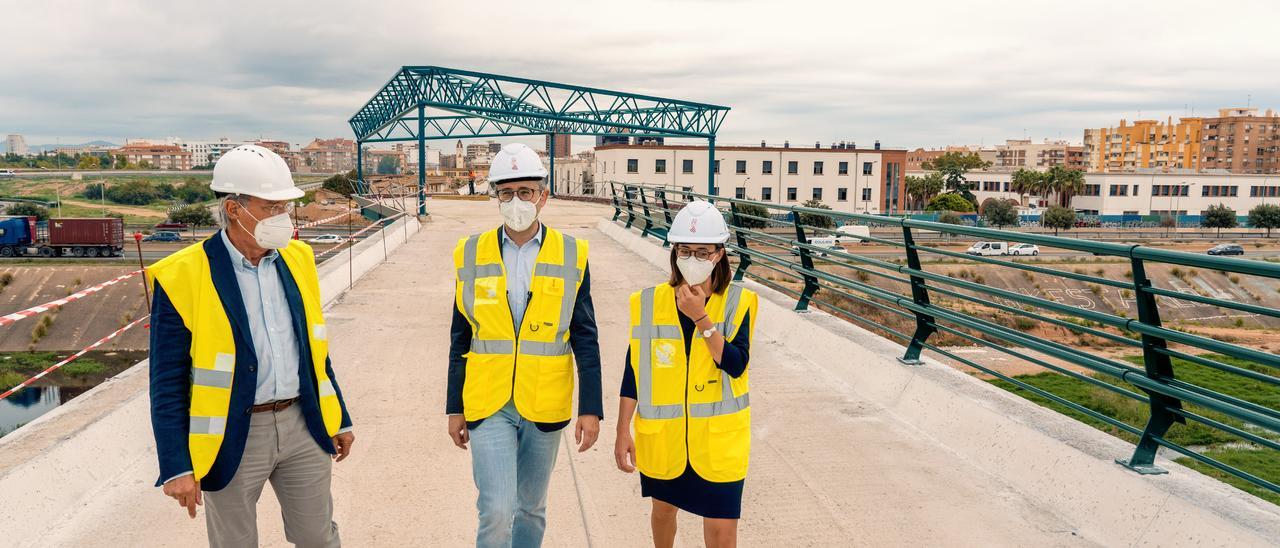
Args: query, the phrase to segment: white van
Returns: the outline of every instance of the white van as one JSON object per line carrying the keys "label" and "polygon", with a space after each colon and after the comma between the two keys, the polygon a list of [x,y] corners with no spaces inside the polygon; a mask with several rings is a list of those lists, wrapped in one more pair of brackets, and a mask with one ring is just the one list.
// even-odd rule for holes
{"label": "white van", "polygon": [[11,169],[0,169],[0,178],[16,177],[15,171]]}
{"label": "white van", "polygon": [[851,242],[864,242],[870,235],[869,227],[864,225],[844,225],[837,228],[835,231],[842,235],[837,238],[838,243]]}
{"label": "white van", "polygon": [[966,254],[983,256],[1002,255],[1008,255],[1009,251],[1007,242],[975,242],[966,252]]}

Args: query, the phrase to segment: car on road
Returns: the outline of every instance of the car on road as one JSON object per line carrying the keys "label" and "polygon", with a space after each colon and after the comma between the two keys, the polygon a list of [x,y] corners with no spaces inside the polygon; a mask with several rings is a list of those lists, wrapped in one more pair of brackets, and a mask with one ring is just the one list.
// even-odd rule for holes
{"label": "car on road", "polygon": [[998,255],[1009,255],[1009,248],[1007,242],[985,242],[981,241],[973,244],[965,253],[971,255],[985,256]]}
{"label": "car on road", "polygon": [[1039,254],[1039,249],[1036,244],[1019,243],[1014,245],[1009,248],[1009,255],[1028,255],[1035,256]]}
{"label": "car on road", "polygon": [[8,178],[16,176],[16,172],[11,169],[0,169],[0,178]]}
{"label": "car on road", "polygon": [[[845,252],[845,248],[837,243],[826,243],[811,241],[809,245],[825,249],[824,251],[810,250],[810,256],[826,257],[830,254],[826,250]],[[800,256],[800,248],[797,246],[792,246],[791,253],[795,256]]]}
{"label": "car on road", "polygon": [[144,237],[142,241],[169,242],[181,242],[182,238],[177,232],[159,231]]}
{"label": "car on road", "polygon": [[315,244],[335,244],[341,241],[341,239],[338,235],[330,234],[324,234],[308,239],[307,242]]}
{"label": "car on road", "polygon": [[1244,251],[1243,247],[1237,244],[1219,244],[1207,250],[1207,254],[1212,255],[1243,255]]}

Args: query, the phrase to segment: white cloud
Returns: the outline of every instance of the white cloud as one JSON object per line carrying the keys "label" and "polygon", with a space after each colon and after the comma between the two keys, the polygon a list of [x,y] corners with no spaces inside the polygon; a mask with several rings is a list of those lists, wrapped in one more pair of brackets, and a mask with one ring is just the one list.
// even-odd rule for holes
{"label": "white cloud", "polygon": [[1111,125],[1121,118],[1180,116],[1193,106],[1197,115],[1244,103],[1249,94],[1255,106],[1280,107],[1280,53],[1271,32],[1280,4],[1218,1],[1209,14],[1202,2],[1085,0],[1067,3],[1012,1],[877,3],[807,1],[511,2],[339,2],[299,1],[191,3],[132,0],[23,2],[4,0],[6,54],[0,76],[0,132],[27,133],[29,142],[176,135],[190,138],[267,136],[301,143],[315,136],[350,136],[346,121],[401,65],[432,64],[721,104],[734,107],[721,130],[720,143],[854,140],[903,147],[998,141],[1022,136],[1079,139],[1083,128]]}

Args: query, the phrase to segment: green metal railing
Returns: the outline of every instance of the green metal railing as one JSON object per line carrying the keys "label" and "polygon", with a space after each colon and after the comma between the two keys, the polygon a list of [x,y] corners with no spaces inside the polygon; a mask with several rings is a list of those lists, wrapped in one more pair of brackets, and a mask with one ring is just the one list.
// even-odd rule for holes
{"label": "green metal railing", "polygon": [[[1280,288],[1280,263],[1210,256],[1137,245],[1102,242],[865,214],[849,213],[706,195],[680,189],[610,183],[613,219],[663,242],[675,213],[692,198],[712,201],[723,210],[733,232],[727,247],[736,261],[735,280],[749,277],[796,299],[795,310],[804,311],[812,305],[903,341],[906,347],[901,363],[918,365],[921,351],[930,350],[1067,410],[1132,435],[1137,444],[1131,457],[1116,462],[1145,475],[1166,472],[1154,464],[1160,446],[1276,494],[1280,492],[1278,483],[1167,438],[1174,424],[1200,424],[1280,459],[1280,411],[1272,404],[1280,398],[1280,355],[1168,327],[1161,322],[1162,305],[1175,299],[1278,319],[1280,310],[1259,304],[1220,299],[1156,286],[1148,272],[1153,265],[1174,265],[1263,278],[1271,288]],[[930,266],[969,261],[1019,272],[1029,280],[1038,273],[1131,294],[1138,317],[1092,310],[939,272],[924,265],[927,256]],[[1149,412],[1142,428],[942,347],[940,337],[985,347],[1138,403]],[[1130,266],[1123,281],[1049,266],[1048,262],[970,255],[917,241],[920,233],[1030,244],[1120,260]],[[1021,324],[1054,326],[1141,353],[1141,366],[1067,343],[1033,335]],[[1180,378],[1173,359],[1185,361],[1184,374],[1201,367],[1240,383],[1262,386],[1274,399],[1227,394],[1195,382],[1195,374]],[[889,246],[901,252],[888,259],[812,243],[813,238],[834,236]],[[894,228],[895,236],[852,237],[833,229],[845,223]]]}

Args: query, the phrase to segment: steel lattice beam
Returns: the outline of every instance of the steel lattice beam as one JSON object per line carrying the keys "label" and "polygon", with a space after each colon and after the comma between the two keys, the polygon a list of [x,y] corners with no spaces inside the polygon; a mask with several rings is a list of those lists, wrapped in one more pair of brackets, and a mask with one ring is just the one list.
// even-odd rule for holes
{"label": "steel lattice beam", "polygon": [[[636,136],[713,138],[728,111],[728,107],[535,80],[428,66],[405,66],[388,81],[349,121],[358,141],[365,142],[405,141],[425,139],[491,137],[555,133],[594,135],[621,133]],[[420,106],[448,111],[456,115],[427,117],[424,134],[420,136],[417,110]]]}

